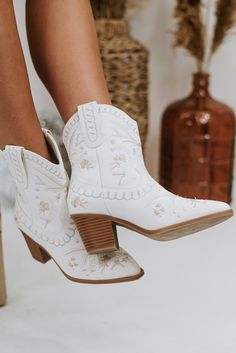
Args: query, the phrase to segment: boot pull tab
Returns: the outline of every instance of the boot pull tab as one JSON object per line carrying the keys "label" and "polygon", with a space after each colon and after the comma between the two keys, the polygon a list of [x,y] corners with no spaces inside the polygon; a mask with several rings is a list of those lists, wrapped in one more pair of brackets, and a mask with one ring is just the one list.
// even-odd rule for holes
{"label": "boot pull tab", "polygon": [[27,188],[27,176],[24,163],[23,162],[23,150],[24,148],[22,147],[7,145],[3,151],[3,155],[7,163],[10,172],[13,177],[13,178],[17,185],[21,187]]}
{"label": "boot pull tab", "polygon": [[101,130],[101,125],[100,127],[101,121],[98,115],[98,106],[96,102],[93,102],[85,104],[78,106],[78,114],[82,133],[85,143],[89,148],[95,148],[101,145],[103,141]]}

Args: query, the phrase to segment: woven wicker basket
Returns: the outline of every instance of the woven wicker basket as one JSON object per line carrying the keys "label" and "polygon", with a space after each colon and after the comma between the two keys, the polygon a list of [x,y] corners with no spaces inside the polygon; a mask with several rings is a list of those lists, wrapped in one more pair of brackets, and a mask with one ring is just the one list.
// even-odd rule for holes
{"label": "woven wicker basket", "polygon": [[147,92],[148,82],[148,52],[139,42],[130,37],[127,22],[123,20],[107,19],[97,19],[96,24],[103,66],[113,104],[126,112],[138,122],[142,142],[144,146],[147,133],[148,123],[148,96]]}

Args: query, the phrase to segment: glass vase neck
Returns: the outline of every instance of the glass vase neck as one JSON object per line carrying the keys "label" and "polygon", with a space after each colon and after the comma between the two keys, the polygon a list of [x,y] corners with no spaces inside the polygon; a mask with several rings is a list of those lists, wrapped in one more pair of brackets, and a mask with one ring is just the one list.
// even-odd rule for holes
{"label": "glass vase neck", "polygon": [[196,73],[194,74],[193,75],[193,88],[192,93],[191,95],[198,98],[203,98],[210,97],[209,88],[209,74],[205,73]]}

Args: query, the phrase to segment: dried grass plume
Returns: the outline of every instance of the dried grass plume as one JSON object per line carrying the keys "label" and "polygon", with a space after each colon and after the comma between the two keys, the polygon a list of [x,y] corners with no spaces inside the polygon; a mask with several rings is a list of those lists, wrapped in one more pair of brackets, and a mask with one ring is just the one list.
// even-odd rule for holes
{"label": "dried grass plume", "polygon": [[225,38],[233,27],[236,25],[236,0],[218,0],[216,6],[216,22],[214,31],[214,35],[211,49],[212,55],[216,51],[223,42]]}
{"label": "dried grass plume", "polygon": [[[230,31],[236,24],[236,0],[176,0],[176,5],[174,15],[177,23],[177,27],[174,33],[174,46],[186,49],[189,54],[196,59],[198,67],[198,71],[202,71],[208,69],[208,66],[213,55],[223,42]],[[203,15],[205,11],[205,17]]]}
{"label": "dried grass plume", "polygon": [[177,0],[175,9],[174,16],[177,22],[177,27],[174,33],[174,47],[182,47],[191,55],[196,59],[198,66],[198,70],[201,71],[203,66],[204,56],[205,41],[204,36],[205,28],[202,22],[201,15],[201,0]]}

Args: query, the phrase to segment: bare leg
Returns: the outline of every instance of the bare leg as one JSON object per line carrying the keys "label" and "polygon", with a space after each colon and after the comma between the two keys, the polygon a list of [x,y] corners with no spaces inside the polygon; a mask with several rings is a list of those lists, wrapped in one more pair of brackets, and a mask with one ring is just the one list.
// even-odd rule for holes
{"label": "bare leg", "polygon": [[16,25],[13,5],[11,0],[0,1],[0,90],[0,148],[4,148],[6,144],[20,145],[49,159],[47,148],[40,126],[33,103],[25,63],[19,38]]}
{"label": "bare leg", "polygon": [[92,12],[89,0],[27,0],[26,5],[26,20],[29,44],[33,61],[36,69],[40,77],[52,96],[65,122],[74,112],[77,105],[96,100],[100,103],[111,103],[100,59],[95,26]]}

